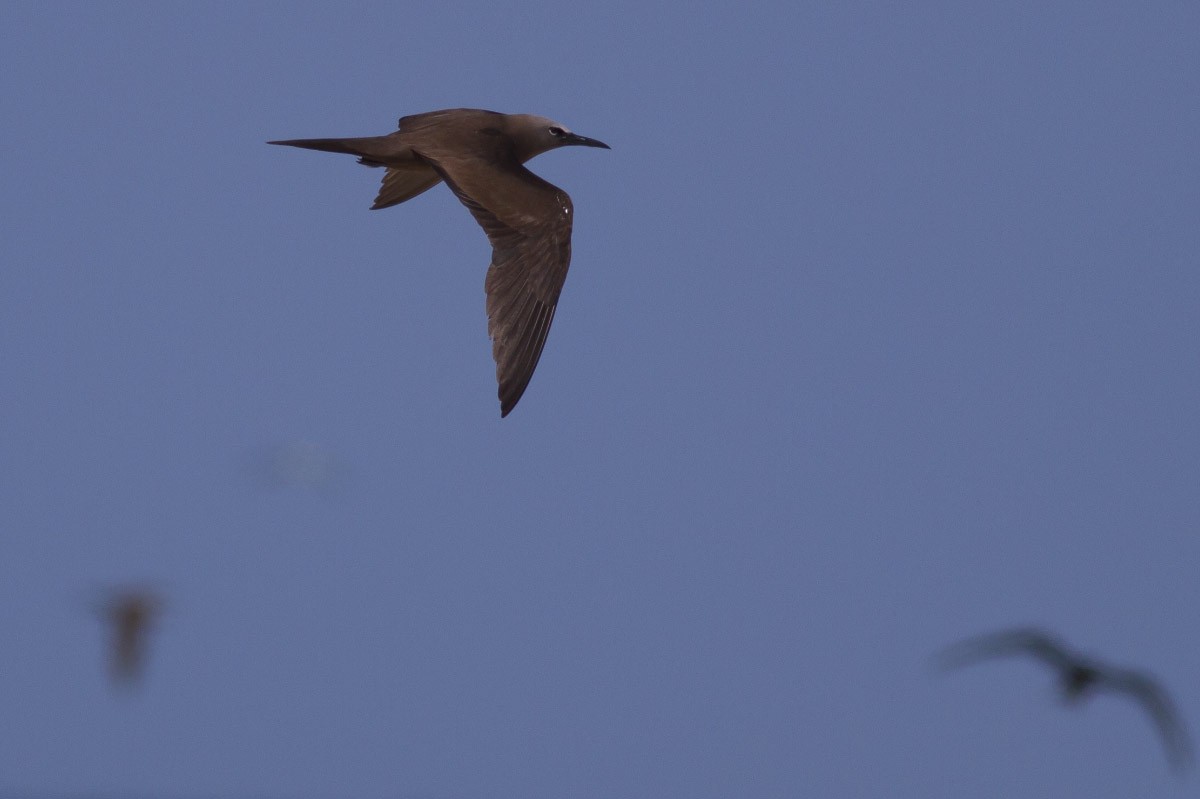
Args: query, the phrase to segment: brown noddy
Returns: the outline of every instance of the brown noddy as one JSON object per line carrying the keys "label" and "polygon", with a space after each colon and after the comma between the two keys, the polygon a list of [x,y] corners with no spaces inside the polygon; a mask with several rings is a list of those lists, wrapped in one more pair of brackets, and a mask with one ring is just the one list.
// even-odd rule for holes
{"label": "brown noddy", "polygon": [[569,195],[522,166],[531,158],[560,146],[579,145],[609,149],[605,143],[575,134],[561,124],[543,117],[472,109],[447,109],[400,118],[398,131],[382,136],[333,139],[300,139],[268,142],[310,149],[356,155],[362,165],[387,168],[372,209],[381,209],[405,202],[444,181],[481,226],[494,248],[485,283],[489,335],[492,339],[502,417],[507,416],[524,393],[540,358],[569,266],[573,208]]}
{"label": "brown noddy", "polygon": [[1015,655],[1031,656],[1057,671],[1060,690],[1065,700],[1075,702],[1101,691],[1124,693],[1139,702],[1150,715],[1161,734],[1170,762],[1178,769],[1190,764],[1192,752],[1187,733],[1165,690],[1152,678],[1142,672],[1113,667],[1072,651],[1046,632],[1030,628],[1021,628],[980,636],[959,643],[942,652],[941,661],[945,668],[955,668],[986,659]]}

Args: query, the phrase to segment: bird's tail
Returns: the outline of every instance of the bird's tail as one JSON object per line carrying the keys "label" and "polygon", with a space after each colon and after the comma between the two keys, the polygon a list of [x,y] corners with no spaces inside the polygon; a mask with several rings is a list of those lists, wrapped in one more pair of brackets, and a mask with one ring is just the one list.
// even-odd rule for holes
{"label": "bird's tail", "polygon": [[369,166],[377,167],[385,165],[371,154],[376,148],[380,137],[359,137],[357,138],[329,138],[268,141],[269,144],[290,146],[320,151],[349,154],[359,156],[359,163]]}

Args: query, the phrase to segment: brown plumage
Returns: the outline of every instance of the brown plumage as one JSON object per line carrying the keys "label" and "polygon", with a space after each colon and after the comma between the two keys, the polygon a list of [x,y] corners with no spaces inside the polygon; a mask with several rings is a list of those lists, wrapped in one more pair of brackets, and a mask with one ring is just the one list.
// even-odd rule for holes
{"label": "brown plumage", "polygon": [[485,282],[490,336],[492,340],[502,417],[507,416],[522,396],[539,361],[569,267],[573,208],[569,195],[523,167],[524,162],[544,152],[571,144],[609,149],[605,143],[577,135],[553,120],[531,115],[511,115],[475,109],[450,109],[403,117],[396,132],[383,136],[339,139],[307,139],[275,141],[268,143],[357,155],[362,165],[387,168],[372,209],[381,209],[404,202],[444,181],[484,230],[494,250]]}
{"label": "brown plumage", "polygon": [[1063,697],[1068,701],[1075,702],[1102,691],[1123,693],[1139,702],[1148,713],[1159,731],[1172,766],[1181,768],[1189,764],[1192,757],[1191,745],[1185,729],[1167,693],[1154,679],[1142,672],[1118,668],[1099,662],[1068,649],[1052,636],[1040,630],[1029,628],[1019,628],[973,638],[959,643],[944,651],[941,656],[942,665],[947,668],[955,668],[987,659],[1015,655],[1030,656],[1055,670]]}
{"label": "brown plumage", "polygon": [[128,685],[137,681],[143,672],[146,657],[147,641],[150,629],[163,606],[163,601],[160,596],[146,589],[124,589],[111,592],[99,605],[99,613],[112,629],[110,671],[113,682],[119,685]]}

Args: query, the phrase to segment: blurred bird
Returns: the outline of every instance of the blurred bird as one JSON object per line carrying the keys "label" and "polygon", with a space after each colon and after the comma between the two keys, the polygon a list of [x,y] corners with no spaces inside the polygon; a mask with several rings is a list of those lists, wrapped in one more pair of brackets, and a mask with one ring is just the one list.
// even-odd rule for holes
{"label": "blurred bird", "polygon": [[523,395],[540,358],[570,263],[573,208],[569,195],[522,166],[527,161],[550,150],[573,145],[610,149],[605,143],[576,134],[563,125],[545,117],[458,108],[401,117],[398,131],[387,135],[367,137],[281,140],[267,143],[359,156],[360,165],[387,168],[372,209],[381,209],[402,203],[444,181],[484,230],[494,250],[485,282],[489,335],[492,339],[502,417],[507,416]]}
{"label": "blurred bird", "polygon": [[1167,694],[1155,680],[1141,672],[1113,667],[1069,650],[1052,636],[1038,629],[1022,628],[976,637],[959,643],[943,651],[940,658],[943,668],[956,668],[983,660],[1014,655],[1028,655],[1056,670],[1061,692],[1065,701],[1073,704],[1101,691],[1126,694],[1142,704],[1159,730],[1170,762],[1176,769],[1190,764],[1192,751],[1187,733]]}
{"label": "blurred bird", "polygon": [[110,663],[110,674],[115,685],[130,685],[139,680],[143,672],[146,658],[147,640],[151,627],[164,606],[164,601],[159,595],[145,588],[126,588],[111,591],[98,607],[99,614],[112,628]]}

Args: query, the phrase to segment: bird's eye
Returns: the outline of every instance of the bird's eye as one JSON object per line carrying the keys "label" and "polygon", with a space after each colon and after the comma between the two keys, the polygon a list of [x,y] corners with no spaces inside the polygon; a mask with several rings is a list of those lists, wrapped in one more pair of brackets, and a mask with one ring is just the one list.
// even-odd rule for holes
{"label": "bird's eye", "polygon": [[562,128],[558,127],[551,127],[547,130],[552,136],[560,138],[564,136],[565,132]]}

